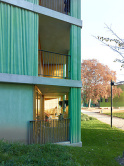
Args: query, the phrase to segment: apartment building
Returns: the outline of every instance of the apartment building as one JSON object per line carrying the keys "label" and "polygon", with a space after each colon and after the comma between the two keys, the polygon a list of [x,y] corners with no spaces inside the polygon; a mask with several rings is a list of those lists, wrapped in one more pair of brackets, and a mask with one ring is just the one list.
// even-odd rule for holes
{"label": "apartment building", "polygon": [[43,144],[48,142],[79,146],[82,146],[81,139],[81,85],[82,87],[81,78],[81,29],[82,25],[81,16],[81,0],[0,0],[0,139],[4,139],[10,141],[19,141],[25,143],[39,143]]}

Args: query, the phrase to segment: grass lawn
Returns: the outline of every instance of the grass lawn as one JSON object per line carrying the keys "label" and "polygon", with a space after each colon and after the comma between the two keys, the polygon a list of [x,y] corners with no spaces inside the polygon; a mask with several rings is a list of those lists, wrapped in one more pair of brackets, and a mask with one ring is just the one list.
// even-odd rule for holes
{"label": "grass lawn", "polygon": [[73,153],[73,154],[79,163],[84,166],[113,166],[120,165],[116,162],[115,158],[119,156],[123,157],[122,156],[122,154],[124,150],[124,131],[120,130],[119,130],[116,128],[112,128],[108,125],[101,122],[97,120],[93,120],[89,121],[82,121],[81,126],[82,137],[82,141],[83,145],[82,148],[76,148],[72,151]]}
{"label": "grass lawn", "polygon": [[55,145],[51,144],[43,145],[28,145],[12,144],[6,143],[3,141],[0,142],[0,165],[7,166],[40,166],[38,165],[45,166],[119,166],[115,159],[116,157],[121,156],[124,150],[124,131],[115,128],[111,128],[109,125],[102,123],[97,120],[92,119],[88,120],[88,119],[81,122],[81,130],[82,134],[81,139],[83,144],[81,148],[79,147],[71,147]]}
{"label": "grass lawn", "polygon": [[[123,118],[124,120],[124,112],[120,113],[112,113],[112,116],[119,117],[119,118]],[[111,115],[111,113],[105,113],[103,114],[110,115]]]}

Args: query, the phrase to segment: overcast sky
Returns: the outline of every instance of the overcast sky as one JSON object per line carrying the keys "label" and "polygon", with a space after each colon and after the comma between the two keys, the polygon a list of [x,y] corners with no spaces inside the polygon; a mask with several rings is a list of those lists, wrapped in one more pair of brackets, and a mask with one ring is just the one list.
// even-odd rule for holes
{"label": "overcast sky", "polygon": [[124,68],[121,72],[120,70],[121,68],[121,64],[117,62],[113,62],[114,60],[115,59],[120,57],[121,59],[120,55],[111,50],[109,47],[105,46],[100,42],[94,38],[93,39],[92,35],[97,36],[101,36],[114,38],[114,36],[112,36],[110,31],[109,31],[105,28],[105,24],[106,24],[112,28],[120,38],[124,39],[124,0],[81,0],[81,2],[82,14],[81,14],[83,22],[82,33],[81,38],[82,36],[82,60],[85,59],[96,59],[100,62],[104,64],[109,66],[110,69],[116,71],[117,73],[117,82],[122,81],[124,81]]}

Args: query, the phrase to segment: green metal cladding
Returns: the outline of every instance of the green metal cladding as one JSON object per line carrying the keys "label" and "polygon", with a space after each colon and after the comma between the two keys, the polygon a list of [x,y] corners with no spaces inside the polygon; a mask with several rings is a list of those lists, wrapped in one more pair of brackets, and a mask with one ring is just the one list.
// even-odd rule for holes
{"label": "green metal cladding", "polygon": [[[16,74],[23,75],[38,76],[38,14],[7,4],[0,2],[0,73]],[[24,85],[4,84],[0,84],[0,103],[2,112],[1,116],[3,116],[1,123],[1,128],[4,127],[3,132],[8,129],[5,125],[11,124],[10,129],[6,132],[9,136],[16,133],[15,131],[20,131],[17,133],[21,133],[17,136],[23,140],[26,132],[26,128],[26,123],[33,118],[33,85]],[[81,141],[81,88],[71,88],[69,96],[69,110],[71,122],[70,127],[70,139],[71,143],[77,143]],[[70,69],[71,67],[71,80],[81,80],[81,28],[75,25],[71,25],[70,36],[70,46],[71,64]],[[71,0],[71,7],[70,12],[71,10],[70,16],[80,19],[81,17],[81,0]],[[33,3],[38,4],[38,0],[25,0]],[[18,122],[18,126],[16,126],[16,122]],[[9,134],[10,130],[11,131],[10,135]],[[6,114],[7,118],[5,119]]]}
{"label": "green metal cladding", "polygon": [[26,143],[28,138],[27,136],[28,122],[33,119],[33,96],[34,86],[32,85],[14,84],[10,84],[0,83],[0,139],[6,138],[4,139],[9,140],[17,140]]}
{"label": "green metal cladding", "polygon": [[[71,143],[76,143],[81,141],[81,88],[71,88],[70,93],[70,108],[69,106],[70,112],[69,110],[70,114],[71,123],[70,126],[70,139]],[[71,79],[74,80],[81,80],[81,28],[77,26],[73,25],[71,25],[70,40],[70,45],[71,63]],[[81,18],[81,1],[79,0],[71,0],[71,16],[75,17],[79,19]]]}
{"label": "green metal cladding", "polygon": [[[11,5],[0,2],[0,73],[17,74],[24,75],[37,76],[38,74],[38,14],[19,8]],[[30,2],[35,2],[35,0],[30,0]]]}
{"label": "green metal cladding", "polygon": [[76,18],[81,19],[81,0],[71,0],[70,3],[71,3],[71,7],[70,12],[71,10],[71,16]]}

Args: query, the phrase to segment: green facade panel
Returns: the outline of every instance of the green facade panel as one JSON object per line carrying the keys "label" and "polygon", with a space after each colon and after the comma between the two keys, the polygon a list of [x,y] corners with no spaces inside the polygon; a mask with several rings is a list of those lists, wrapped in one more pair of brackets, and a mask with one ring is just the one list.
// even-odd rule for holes
{"label": "green facade panel", "polygon": [[[70,93],[70,100],[69,104],[70,104],[69,110],[71,122],[70,123],[70,139],[71,143],[77,143],[81,141],[81,88],[71,88]],[[73,25],[71,25],[70,38],[70,46],[71,64],[71,79],[74,80],[81,80],[81,28],[77,26]],[[81,4],[80,0],[72,0],[71,3],[71,16],[75,17],[80,19],[81,15],[81,9],[80,11],[81,5]]]}
{"label": "green facade panel", "polygon": [[81,19],[81,0],[71,0],[70,3],[71,3],[70,6],[70,12],[72,13],[70,13],[72,17],[74,17],[80,19]]}
{"label": "green facade panel", "polygon": [[26,143],[27,143],[28,139],[28,129],[29,121],[32,120],[33,120],[33,98],[34,86],[32,85],[6,84],[0,83],[0,139],[3,139],[13,141],[20,141]]}
{"label": "green facade panel", "polygon": [[[0,2],[0,73],[16,74],[23,75],[38,76],[38,14],[7,4]],[[26,85],[4,84],[0,83],[0,109],[1,113],[0,132],[0,139],[5,138],[13,139],[24,142],[27,140],[28,126],[28,122],[33,119],[33,95],[34,89],[33,85]],[[70,88],[69,101],[69,108],[70,120],[70,139],[71,143],[77,143],[81,141],[81,88]],[[81,80],[81,28],[75,25],[71,25],[70,37],[70,41],[71,69],[71,80]],[[81,0],[71,0],[71,16],[75,17],[79,19],[81,18]],[[33,3],[38,4],[38,0],[25,0]]]}
{"label": "green facade panel", "polygon": [[70,142],[73,143],[77,143],[81,141],[81,89],[79,88],[71,88],[69,97],[70,101],[69,104],[70,104],[69,108],[70,122]]}
{"label": "green facade panel", "polygon": [[38,74],[38,14],[28,11],[25,10],[11,5],[0,2],[0,73],[17,74],[24,75],[37,76]]}

